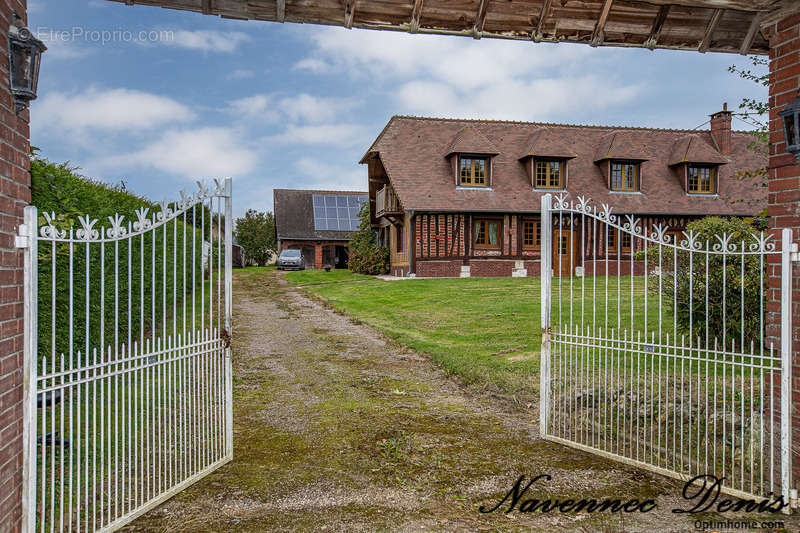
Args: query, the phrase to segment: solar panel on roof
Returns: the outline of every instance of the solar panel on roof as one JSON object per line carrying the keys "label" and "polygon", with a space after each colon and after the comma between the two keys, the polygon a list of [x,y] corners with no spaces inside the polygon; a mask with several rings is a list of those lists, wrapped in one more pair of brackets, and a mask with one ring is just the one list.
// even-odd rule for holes
{"label": "solar panel on roof", "polygon": [[313,202],[315,230],[353,231],[358,229],[359,224],[358,213],[362,204],[368,201],[367,195],[332,195],[314,194],[312,198]]}

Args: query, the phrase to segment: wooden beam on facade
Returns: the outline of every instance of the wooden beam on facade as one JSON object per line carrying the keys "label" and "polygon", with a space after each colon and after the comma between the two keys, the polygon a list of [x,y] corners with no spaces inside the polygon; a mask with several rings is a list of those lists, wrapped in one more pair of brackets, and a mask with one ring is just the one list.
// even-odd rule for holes
{"label": "wooden beam on facade", "polygon": [[751,47],[757,33],[760,29],[761,22],[765,16],[765,12],[759,12],[754,17],[743,41],[739,53],[742,55],[747,55]]}
{"label": "wooden beam on facade", "polygon": [[276,0],[276,21],[281,23],[285,22],[285,8],[286,4],[285,0]]}
{"label": "wooden beam on facade", "polygon": [[420,19],[423,6],[423,0],[415,0],[412,10],[411,16],[411,20],[409,26],[409,33],[417,33],[419,29]]}
{"label": "wooden beam on facade", "polygon": [[655,49],[659,39],[670,10],[671,5],[665,5],[660,7],[659,11],[655,19],[649,36],[644,43],[645,46],[651,50]]}
{"label": "wooden beam on facade", "polygon": [[724,11],[724,9],[715,9],[708,24],[703,38],[698,47],[698,51],[701,53],[705,53],[709,49],[712,36],[718,25]]}
{"label": "wooden beam on facade", "polygon": [[344,27],[348,29],[352,29],[354,17],[356,9],[357,0],[344,0],[345,9],[344,22]]}
{"label": "wooden beam on facade", "polygon": [[532,39],[537,42],[541,41],[543,37],[542,30],[544,21],[549,14],[551,8],[552,0],[544,0],[537,25],[532,36]]}
{"label": "wooden beam on facade", "polygon": [[473,27],[473,37],[476,39],[480,39],[481,34],[483,30],[488,9],[489,0],[480,0],[479,6],[477,11],[475,23]]}
{"label": "wooden beam on facade", "polygon": [[605,0],[598,19],[595,25],[590,42],[591,46],[595,47],[602,43],[604,38],[604,29],[614,0]]}

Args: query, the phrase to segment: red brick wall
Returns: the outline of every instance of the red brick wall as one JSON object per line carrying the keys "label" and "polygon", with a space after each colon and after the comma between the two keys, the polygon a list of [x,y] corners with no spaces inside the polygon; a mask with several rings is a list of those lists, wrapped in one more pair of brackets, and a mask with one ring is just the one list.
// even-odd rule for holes
{"label": "red brick wall", "polygon": [[463,261],[457,260],[453,260],[449,261],[418,261],[416,264],[416,275],[419,277],[459,277]]}
{"label": "red brick wall", "polygon": [[470,277],[510,277],[515,264],[515,260],[490,260],[471,260],[469,264],[470,266]]}
{"label": "red brick wall", "polygon": [[[791,155],[787,153],[781,120],[777,113],[789,102],[797,97],[800,86],[800,14],[787,18],[772,25],[765,32],[770,40],[770,89],[769,93],[770,113],[769,204],[770,228],[779,240],[781,228],[792,228],[794,242],[800,241],[800,166]],[[767,335],[779,347],[780,301],[780,271],[777,265],[779,258],[773,255],[769,269],[769,286],[767,310]],[[800,265],[794,263],[793,270],[792,312],[793,318],[792,346],[793,354],[793,390],[795,395],[800,388]],[[800,419],[797,403],[793,403],[793,415],[792,426],[795,451],[800,443]],[[795,459],[794,472],[795,480],[800,479],[800,463]]]}
{"label": "red brick wall", "polygon": [[0,533],[19,530],[21,523],[22,445],[22,371],[23,357],[22,254],[14,248],[14,235],[22,219],[24,206],[30,202],[29,154],[29,115],[27,109],[16,115],[12,96],[9,91],[8,52],[8,28],[15,10],[23,20],[23,25],[27,19],[25,0],[0,0],[0,56],[0,142]]}

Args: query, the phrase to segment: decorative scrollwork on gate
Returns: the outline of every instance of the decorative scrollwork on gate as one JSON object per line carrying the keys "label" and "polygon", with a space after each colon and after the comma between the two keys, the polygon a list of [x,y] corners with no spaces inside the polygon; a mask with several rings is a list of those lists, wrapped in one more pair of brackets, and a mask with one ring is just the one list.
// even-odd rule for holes
{"label": "decorative scrollwork on gate", "polygon": [[109,227],[98,228],[99,219],[84,215],[77,217],[81,227],[74,232],[74,239],[71,230],[60,229],[56,226],[57,216],[53,213],[42,212],[46,222],[39,229],[39,238],[43,240],[93,242],[118,240],[138,235],[165,224],[187,212],[191,208],[211,198],[221,198],[226,196],[225,181],[215,178],[213,186],[208,186],[197,180],[198,190],[191,195],[184,190],[180,192],[180,199],[171,203],[165,199],[158,203],[159,210],[151,212],[149,207],[142,207],[134,211],[137,219],[132,222],[126,221],[124,215],[116,214],[108,217]]}
{"label": "decorative scrollwork on gate", "polygon": [[[641,219],[632,214],[619,215],[614,213],[612,207],[604,203],[598,207],[593,205],[590,197],[578,196],[576,202],[571,201],[568,193],[559,193],[553,197],[553,213],[566,213],[590,217],[604,223],[609,227],[629,234],[655,246],[660,245],[690,252],[747,255],[769,254],[779,252],[772,235],[762,232],[752,232],[743,239],[739,236],[736,240],[732,234],[715,235],[716,242],[709,242],[691,230],[680,231],[680,235],[670,231],[670,226],[659,223],[655,223],[648,228],[644,227]],[[556,222],[562,227],[570,225],[568,220]]]}

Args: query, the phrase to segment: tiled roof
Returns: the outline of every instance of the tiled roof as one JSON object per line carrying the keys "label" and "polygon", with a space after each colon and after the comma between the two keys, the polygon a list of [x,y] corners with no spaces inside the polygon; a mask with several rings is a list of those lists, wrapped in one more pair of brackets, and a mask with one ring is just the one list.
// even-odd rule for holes
{"label": "tiled roof", "polygon": [[644,161],[649,159],[643,136],[637,131],[613,131],[602,136],[594,155],[595,162],[607,159],[618,159],[637,160]]}
{"label": "tiled roof", "polygon": [[725,164],[730,161],[717,151],[713,146],[696,134],[681,137],[675,141],[671,151],[668,163],[671,166],[689,162],[696,163]]}
{"label": "tiled roof", "polygon": [[349,240],[350,231],[315,230],[313,202],[313,195],[317,194],[326,195],[367,195],[367,192],[347,191],[274,189],[274,209],[277,238],[283,240],[299,239],[304,240]]}
{"label": "tiled roof", "polygon": [[[546,128],[548,137],[578,155],[568,163],[568,190],[573,196],[584,195],[599,203],[609,203],[616,212],[650,214],[710,214],[749,215],[761,211],[767,204],[767,190],[750,180],[735,178],[739,171],[756,169],[767,165],[765,157],[747,148],[753,138],[748,132],[732,132],[732,154],[719,169],[719,194],[707,197],[686,195],[678,170],[669,166],[675,143],[688,135],[696,135],[698,149],[705,144],[717,153],[718,162],[722,162],[708,131],[613,127],[494,121],[478,121],[397,116],[391,119],[362,160],[364,163],[371,155],[379,155],[394,188],[406,210],[453,211],[535,212],[540,209],[541,196],[548,191],[534,190],[520,156],[530,150],[532,136],[539,129]],[[486,138],[499,151],[492,161],[491,190],[456,188],[450,162],[445,156],[452,147],[454,138],[468,126]],[[612,157],[642,160],[640,194],[610,192],[595,156],[604,151]]]}
{"label": "tiled roof", "polygon": [[548,128],[536,128],[529,138],[526,144],[526,149],[519,159],[523,159],[536,156],[541,157],[565,158],[569,159],[577,157],[576,153],[567,146],[566,140],[556,132]]}
{"label": "tiled roof", "polygon": [[482,133],[472,126],[466,126],[457,133],[445,152],[446,156],[456,153],[466,153],[495,155],[499,153],[497,149]]}

